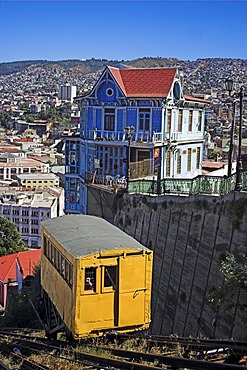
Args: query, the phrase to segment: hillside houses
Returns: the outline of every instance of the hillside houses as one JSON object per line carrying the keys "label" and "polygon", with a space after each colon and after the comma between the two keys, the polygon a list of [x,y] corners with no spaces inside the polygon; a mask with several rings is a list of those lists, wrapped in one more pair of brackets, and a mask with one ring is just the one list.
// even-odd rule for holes
{"label": "hillside houses", "polygon": [[[215,160],[215,152],[218,160],[227,161],[232,119],[232,99],[225,90],[224,83],[225,77],[231,75],[236,83],[236,90],[247,81],[246,68],[246,60],[217,58],[200,59],[193,61],[184,61],[173,58],[144,58],[123,62],[92,59],[92,60],[51,62],[28,61],[26,67],[19,71],[16,63],[10,65],[12,73],[0,76],[0,112],[11,112],[14,125],[20,132],[10,128],[8,140],[13,142],[18,148],[24,150],[27,158],[50,165],[63,164],[63,154],[58,155],[50,145],[58,139],[62,142],[65,135],[70,135],[72,139],[67,141],[66,151],[67,155],[66,177],[73,179],[66,182],[66,204],[72,203],[67,208],[69,212],[81,212],[85,206],[84,197],[86,193],[86,181],[94,181],[106,184],[106,177],[111,185],[115,176],[125,186],[129,175],[133,178],[147,177],[152,178],[189,178],[201,173],[196,163],[195,158]],[[167,91],[158,96],[149,96],[150,106],[147,102],[147,96],[132,96],[128,90],[130,81],[124,78],[125,71],[167,70],[166,65],[171,70],[176,70],[175,80],[180,88],[181,97],[177,99],[170,89],[170,97]],[[190,166],[186,159],[185,150],[190,149],[183,144],[184,151],[180,145],[189,131],[185,129],[189,117],[187,112],[194,110],[191,137],[205,143],[196,155],[197,147],[191,146],[192,171],[186,171]],[[65,84],[75,85],[82,96],[78,96],[72,104],[63,104],[58,98],[59,87]],[[109,63],[108,73],[112,75],[114,86],[112,96],[101,93],[99,85],[103,83],[104,68]],[[50,110],[65,120],[64,124],[58,120],[41,120],[40,113],[46,114]],[[141,130],[138,126],[138,113],[142,108],[143,126],[149,117],[151,123],[149,130]],[[116,127],[105,130],[103,112],[108,113],[109,126],[114,118]],[[198,117],[196,111],[204,112],[201,121],[206,125],[201,127],[200,135],[196,128]],[[235,131],[233,158],[236,159],[238,130]],[[130,138],[124,128],[133,126],[134,130]],[[73,168],[74,157],[79,153],[80,163]],[[12,172],[4,175],[0,168],[0,177],[4,182]],[[167,130],[169,120],[171,120],[171,138]],[[243,136],[246,130],[246,120],[243,119]],[[83,150],[90,156],[84,165],[85,157]],[[178,125],[177,120],[182,121],[182,133]],[[22,138],[13,140],[14,134],[18,134]],[[28,118],[29,113],[33,114],[33,123]],[[78,198],[82,198],[77,205],[73,203]],[[171,117],[166,116],[166,112],[172,111]],[[89,131],[82,132],[84,124]],[[175,146],[170,145],[171,140],[175,140]],[[244,105],[244,117],[246,117],[246,105]],[[236,122],[237,129],[239,120],[237,113]],[[79,133],[78,124],[79,118],[81,127]],[[110,80],[107,76],[106,82],[110,85]],[[132,85],[139,83],[132,79]],[[210,104],[205,105],[204,97]],[[141,107],[141,99],[146,102]],[[169,143],[171,150],[166,152]],[[115,118],[113,115],[111,109],[115,110]],[[170,158],[165,157],[170,152]],[[32,138],[29,131],[33,131]],[[27,172],[35,170],[30,168]]]}

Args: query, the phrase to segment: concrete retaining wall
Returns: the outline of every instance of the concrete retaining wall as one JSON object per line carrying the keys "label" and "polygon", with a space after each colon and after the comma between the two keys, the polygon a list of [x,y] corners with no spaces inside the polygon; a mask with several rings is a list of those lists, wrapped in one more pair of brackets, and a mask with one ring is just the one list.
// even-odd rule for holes
{"label": "concrete retaining wall", "polygon": [[234,192],[222,198],[207,196],[161,196],[157,197],[140,195],[116,194],[99,195],[100,190],[94,190],[94,194],[89,202],[89,211],[107,219],[148,247],[154,250],[153,288],[152,299],[152,318],[151,333],[156,334],[167,335],[172,333],[185,336],[201,336],[223,338],[247,339],[247,322],[246,317],[240,308],[240,303],[247,302],[247,296],[233,291],[227,302],[220,305],[209,305],[208,300],[209,295],[212,290],[223,283],[223,275],[219,272],[221,258],[229,252],[237,254],[246,253],[247,247],[247,194]]}

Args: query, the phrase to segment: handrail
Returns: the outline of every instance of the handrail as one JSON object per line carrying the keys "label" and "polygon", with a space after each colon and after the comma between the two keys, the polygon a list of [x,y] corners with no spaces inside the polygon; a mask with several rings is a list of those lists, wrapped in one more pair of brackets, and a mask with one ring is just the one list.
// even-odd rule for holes
{"label": "handrail", "polygon": [[[166,194],[196,195],[199,194],[217,195],[220,196],[225,195],[229,193],[235,189],[236,179],[236,172],[229,177],[223,176],[225,177],[216,176],[200,175],[192,179],[176,179],[148,180],[146,179],[130,180],[127,188],[128,193],[140,193],[157,195]],[[247,171],[241,171],[242,179],[242,190],[247,190]]]}

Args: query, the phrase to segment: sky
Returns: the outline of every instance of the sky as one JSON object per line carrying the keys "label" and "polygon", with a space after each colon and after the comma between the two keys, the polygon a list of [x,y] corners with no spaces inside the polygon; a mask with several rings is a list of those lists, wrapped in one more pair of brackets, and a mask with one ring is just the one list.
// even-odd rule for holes
{"label": "sky", "polygon": [[162,0],[155,1],[127,0],[123,1],[115,0],[108,1],[100,0],[85,1],[81,0],[71,1],[52,0],[34,1],[22,1],[0,0],[0,62],[6,62],[28,60],[52,60],[85,59],[129,60],[145,57],[152,57],[177,58],[183,60],[195,60],[199,58],[236,58],[247,59],[247,0],[194,1]]}

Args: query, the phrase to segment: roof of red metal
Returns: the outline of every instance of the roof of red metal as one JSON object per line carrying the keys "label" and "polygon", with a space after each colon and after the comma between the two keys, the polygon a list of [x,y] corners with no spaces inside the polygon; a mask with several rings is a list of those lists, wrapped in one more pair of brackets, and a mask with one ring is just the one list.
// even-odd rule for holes
{"label": "roof of red metal", "polygon": [[142,69],[120,69],[113,67],[108,67],[114,78],[122,90],[126,97],[166,97],[171,89],[174,78],[178,68],[164,68]]}
{"label": "roof of red metal", "polygon": [[41,255],[41,249],[37,249],[31,250],[16,253],[5,256],[0,257],[0,280],[7,283],[9,279],[16,282],[16,261],[18,258],[18,262],[23,272],[23,279],[29,275],[33,275],[34,271],[34,267],[39,263]]}

